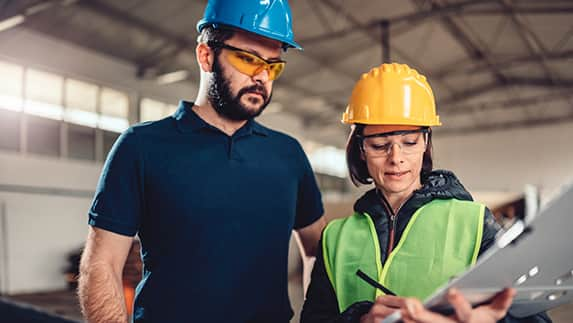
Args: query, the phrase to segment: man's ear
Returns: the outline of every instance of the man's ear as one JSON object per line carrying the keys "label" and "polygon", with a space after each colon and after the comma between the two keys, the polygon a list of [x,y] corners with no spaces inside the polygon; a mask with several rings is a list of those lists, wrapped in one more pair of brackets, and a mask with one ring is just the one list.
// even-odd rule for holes
{"label": "man's ear", "polygon": [[205,72],[212,72],[212,68],[214,60],[214,53],[212,49],[205,43],[199,43],[196,47],[196,55],[197,61],[201,69]]}

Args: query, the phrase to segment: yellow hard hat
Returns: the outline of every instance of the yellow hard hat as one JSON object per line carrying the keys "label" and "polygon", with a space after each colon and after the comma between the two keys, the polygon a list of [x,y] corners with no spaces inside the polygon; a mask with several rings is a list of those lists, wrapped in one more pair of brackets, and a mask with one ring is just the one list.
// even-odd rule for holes
{"label": "yellow hard hat", "polygon": [[440,126],[439,117],[436,113],[435,102],[431,88],[423,75],[406,65],[393,63],[394,64],[383,64],[370,70],[369,72],[364,74],[354,87],[349,103],[342,117],[342,123],[353,124],[407,125],[428,126]]}

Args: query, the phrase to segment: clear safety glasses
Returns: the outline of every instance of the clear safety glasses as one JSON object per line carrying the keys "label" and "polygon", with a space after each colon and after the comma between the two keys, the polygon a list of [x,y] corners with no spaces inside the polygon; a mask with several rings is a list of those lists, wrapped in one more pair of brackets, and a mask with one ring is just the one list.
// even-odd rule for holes
{"label": "clear safety glasses", "polygon": [[266,60],[257,55],[221,42],[209,43],[209,46],[222,48],[228,50],[226,57],[232,66],[242,73],[252,77],[260,73],[264,70],[267,70],[270,80],[274,80],[278,78],[283,71],[287,61],[279,60]]}
{"label": "clear safety glasses", "polygon": [[363,151],[367,156],[376,157],[385,157],[390,154],[394,145],[398,145],[402,153],[406,155],[414,154],[424,152],[426,148],[427,136],[429,132],[429,128],[421,128],[423,129],[398,131],[361,136],[361,147]]}

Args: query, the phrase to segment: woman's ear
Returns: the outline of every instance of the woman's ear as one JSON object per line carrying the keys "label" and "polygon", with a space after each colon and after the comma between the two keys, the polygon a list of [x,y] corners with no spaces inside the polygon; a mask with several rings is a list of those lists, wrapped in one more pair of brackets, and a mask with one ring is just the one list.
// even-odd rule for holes
{"label": "woman's ear", "polygon": [[196,55],[197,61],[201,69],[205,72],[212,72],[212,70],[214,59],[214,53],[211,47],[210,47],[205,43],[199,43],[196,47]]}

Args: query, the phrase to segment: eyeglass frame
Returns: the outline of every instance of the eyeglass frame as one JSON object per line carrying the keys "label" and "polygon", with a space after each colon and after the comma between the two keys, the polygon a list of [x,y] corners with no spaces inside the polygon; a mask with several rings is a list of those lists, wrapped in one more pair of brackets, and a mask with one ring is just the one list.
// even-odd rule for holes
{"label": "eyeglass frame", "polygon": [[[362,153],[366,153],[364,147],[364,140],[368,138],[387,137],[391,136],[404,135],[415,133],[420,133],[424,134],[423,139],[424,137],[424,144],[427,145],[428,139],[428,135],[432,130],[428,127],[421,127],[423,128],[412,130],[400,130],[388,132],[372,134],[370,135],[355,135],[359,140],[359,148]],[[392,143],[388,148],[385,155],[386,156],[390,155],[390,151],[396,143]],[[402,152],[402,144],[399,144],[401,150]]]}
{"label": "eyeglass frame", "polygon": [[[266,59],[255,53],[239,48],[232,46],[220,41],[209,41],[208,40],[207,45],[212,48],[218,48],[227,49],[232,51],[245,53],[254,56],[262,61],[267,65],[265,66],[269,66],[272,64],[279,63],[283,63],[286,65],[287,61],[282,59],[269,59],[271,60]],[[282,73],[282,72],[274,79],[274,80],[278,79],[278,78]]]}

